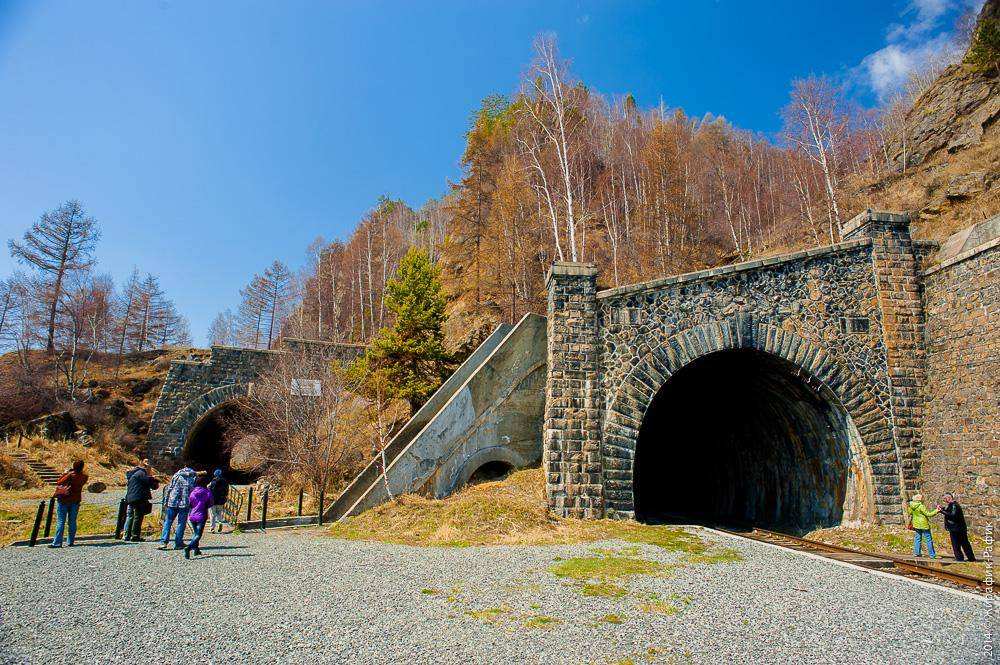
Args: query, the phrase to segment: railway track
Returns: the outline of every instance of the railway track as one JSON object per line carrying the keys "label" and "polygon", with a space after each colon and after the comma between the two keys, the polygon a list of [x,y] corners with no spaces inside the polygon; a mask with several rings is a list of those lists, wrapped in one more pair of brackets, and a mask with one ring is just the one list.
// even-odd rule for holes
{"label": "railway track", "polygon": [[942,567],[926,565],[902,557],[881,553],[872,553],[758,528],[743,530],[715,527],[719,531],[727,534],[776,545],[790,549],[807,552],[859,566],[908,577],[926,580],[930,579],[940,584],[956,587],[966,590],[973,589],[982,593],[995,592],[995,579],[988,588],[985,581],[976,577],[946,570]]}

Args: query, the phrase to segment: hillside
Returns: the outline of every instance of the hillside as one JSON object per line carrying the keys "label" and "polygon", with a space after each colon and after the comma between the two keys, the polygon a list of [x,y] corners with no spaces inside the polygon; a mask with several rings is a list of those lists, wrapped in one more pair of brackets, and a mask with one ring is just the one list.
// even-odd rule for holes
{"label": "hillside", "polygon": [[991,51],[992,64],[975,57],[976,35],[986,28],[997,30],[1000,25],[1000,0],[989,0],[981,11],[970,51],[962,62],[947,67],[930,86],[919,95],[905,117],[903,138],[893,155],[898,171],[864,186],[858,192],[862,205],[908,211],[914,214],[914,236],[940,242],[953,233],[1000,212],[1000,102],[1000,64],[995,51]]}
{"label": "hillside", "polygon": [[77,368],[79,386],[71,400],[67,393],[64,369],[56,358],[41,351],[30,351],[23,357],[16,353],[0,355],[0,431],[13,444],[20,435],[59,441],[65,439],[86,441],[108,436],[127,454],[140,454],[160,389],[172,359],[204,357],[208,352],[196,349],[183,348],[126,354],[119,368],[117,356],[113,354],[96,354]]}

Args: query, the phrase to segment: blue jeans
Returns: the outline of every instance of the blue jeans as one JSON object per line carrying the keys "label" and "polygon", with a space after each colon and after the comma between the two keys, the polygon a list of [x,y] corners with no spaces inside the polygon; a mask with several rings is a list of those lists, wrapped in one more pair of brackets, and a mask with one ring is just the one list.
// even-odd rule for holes
{"label": "blue jeans", "polygon": [[936,555],[930,530],[924,529],[914,529],[914,544],[913,548],[914,556],[920,556],[921,550],[921,539],[925,544],[928,554],[930,558],[936,558]]}
{"label": "blue jeans", "polygon": [[177,521],[177,526],[175,530],[174,541],[175,548],[180,548],[184,547],[183,537],[186,525],[189,508],[181,508],[171,507],[167,506],[160,540],[165,546],[169,540],[170,531],[175,518]]}
{"label": "blue jeans", "polygon": [[68,520],[68,545],[73,546],[77,527],[77,520],[80,503],[65,504],[57,501],[57,525],[52,545],[60,546],[62,544],[65,528]]}
{"label": "blue jeans", "polygon": [[206,522],[206,519],[199,522],[192,522],[192,530],[193,534],[192,538],[187,546],[187,550],[198,551],[199,549],[200,542]]}

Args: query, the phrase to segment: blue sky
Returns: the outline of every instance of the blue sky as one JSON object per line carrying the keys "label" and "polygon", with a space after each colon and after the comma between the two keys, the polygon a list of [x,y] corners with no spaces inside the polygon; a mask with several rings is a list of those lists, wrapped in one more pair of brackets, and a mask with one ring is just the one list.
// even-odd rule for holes
{"label": "blue sky", "polygon": [[[869,104],[929,51],[969,0],[845,0],[825,3],[700,1],[672,2],[278,2],[15,2],[0,0],[0,241],[20,235],[44,211],[77,197],[104,227],[98,254],[100,268],[121,281],[134,265],[159,275],[164,287],[190,321],[196,343],[204,343],[209,321],[220,309],[237,304],[239,287],[277,257],[298,268],[312,239],[343,237],[382,193],[416,205],[446,192],[448,180],[460,177],[458,161],[469,116],[486,94],[512,92],[531,58],[531,40],[540,31],[554,31],[577,76],[604,93],[633,93],[643,107],[663,102],[694,115],[713,112],[744,128],[773,133],[792,78],[824,72],[850,81],[860,100]],[[15,268],[5,251],[0,254],[0,277]]]}

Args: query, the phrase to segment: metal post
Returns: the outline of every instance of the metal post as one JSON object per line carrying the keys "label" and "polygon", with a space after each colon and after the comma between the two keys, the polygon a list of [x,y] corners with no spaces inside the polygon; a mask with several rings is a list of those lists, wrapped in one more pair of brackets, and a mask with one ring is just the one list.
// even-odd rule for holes
{"label": "metal post", "polygon": [[53,496],[49,501],[44,530],[44,537],[47,538],[49,537],[53,514],[55,510],[55,499]]}
{"label": "metal post", "polygon": [[303,497],[304,491],[301,487],[298,496],[298,502],[297,515],[301,518],[303,511]]}
{"label": "metal post", "polygon": [[324,502],[325,488],[321,488],[319,495],[319,503],[318,524],[322,525],[324,517]]}
{"label": "metal post", "polygon": [[247,502],[247,506],[246,521],[251,521],[252,515],[253,493],[253,488],[252,486],[248,488]]}
{"label": "metal post", "polygon": [[122,536],[123,527],[126,519],[127,506],[124,498],[120,501],[114,534],[114,539],[120,539]]}
{"label": "metal post", "polygon": [[269,496],[269,488],[265,489],[262,500],[261,519],[261,528],[262,530],[266,529],[267,513],[268,504]]}
{"label": "metal post", "polygon": [[34,547],[37,541],[39,531],[45,508],[45,502],[40,500],[37,510],[29,542],[29,546]]}

